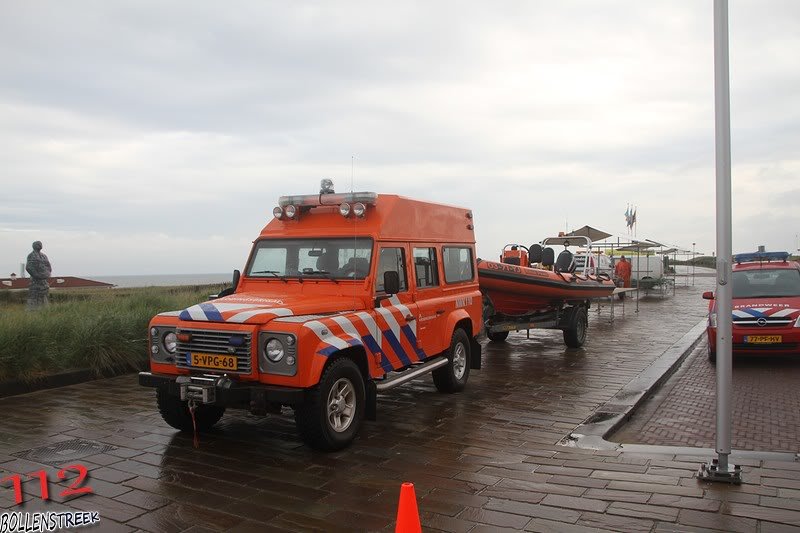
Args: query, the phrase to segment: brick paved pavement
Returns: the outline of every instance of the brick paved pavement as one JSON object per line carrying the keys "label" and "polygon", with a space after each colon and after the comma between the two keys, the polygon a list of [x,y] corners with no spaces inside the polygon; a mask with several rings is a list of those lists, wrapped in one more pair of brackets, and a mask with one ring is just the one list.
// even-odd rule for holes
{"label": "brick paved pavement", "polygon": [[[559,333],[545,332],[529,339],[513,334],[509,343],[487,345],[484,368],[472,374],[467,391],[453,395],[438,394],[426,378],[379,399],[378,422],[368,422],[352,447],[333,454],[313,453],[299,442],[289,412],[261,419],[242,413],[228,413],[214,433],[202,437],[200,450],[192,447],[191,439],[166,426],[155,412],[153,392],[139,388],[133,375],[0,400],[0,475],[54,468],[13,455],[43,444],[83,438],[114,447],[79,460],[90,469],[90,484],[96,493],[66,501],[51,487],[55,500],[44,504],[33,497],[34,481],[28,481],[26,511],[76,509],[100,511],[102,518],[101,531],[311,531],[392,530],[401,481],[415,482],[425,531],[690,531],[709,528],[731,531],[785,531],[800,524],[800,463],[754,460],[743,461],[746,483],[738,488],[700,483],[693,476],[702,458],[686,455],[583,450],[556,445],[702,317],[701,286],[679,290],[676,298],[643,300],[639,315],[629,311],[611,327],[605,314],[591,316],[591,337],[584,350],[565,350]],[[16,510],[9,487],[0,489],[0,508]]]}
{"label": "brick paved pavement", "polygon": [[[733,406],[732,445],[733,449],[800,452],[800,359],[776,358],[736,357],[733,368]],[[631,420],[608,440],[616,442],[682,446],[707,447],[713,448],[715,443],[716,383],[715,367],[706,357],[707,343],[703,341],[659,392],[635,413]]]}

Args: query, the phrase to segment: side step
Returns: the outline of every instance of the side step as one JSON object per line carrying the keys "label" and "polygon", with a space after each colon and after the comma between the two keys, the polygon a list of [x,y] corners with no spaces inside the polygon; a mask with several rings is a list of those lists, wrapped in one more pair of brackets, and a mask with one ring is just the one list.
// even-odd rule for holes
{"label": "side step", "polygon": [[413,367],[400,373],[395,377],[389,378],[383,381],[376,383],[376,388],[377,392],[384,392],[394,388],[418,377],[424,374],[448,364],[449,360],[445,357],[440,356],[432,359],[418,366]]}

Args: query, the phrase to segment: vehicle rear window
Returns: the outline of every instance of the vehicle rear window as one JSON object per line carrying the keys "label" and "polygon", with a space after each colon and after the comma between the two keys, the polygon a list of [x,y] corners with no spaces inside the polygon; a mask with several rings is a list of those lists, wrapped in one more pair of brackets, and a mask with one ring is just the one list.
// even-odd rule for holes
{"label": "vehicle rear window", "polygon": [[470,247],[442,247],[445,280],[448,284],[457,283],[474,279],[472,251]]}
{"label": "vehicle rear window", "polygon": [[732,272],[732,282],[733,298],[783,297],[800,296],[800,271],[793,269],[759,269],[757,270],[741,270]]}

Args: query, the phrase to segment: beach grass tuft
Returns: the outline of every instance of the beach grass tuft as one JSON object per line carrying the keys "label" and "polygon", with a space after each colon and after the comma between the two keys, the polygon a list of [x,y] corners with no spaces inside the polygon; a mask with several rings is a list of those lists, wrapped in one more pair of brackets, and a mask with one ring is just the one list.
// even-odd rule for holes
{"label": "beach grass tuft", "polygon": [[180,309],[208,299],[209,295],[219,290],[219,285],[188,287],[151,287],[147,288],[60,292],[51,291],[51,305],[39,311],[26,312],[23,303],[0,303],[0,382],[12,380],[32,381],[42,376],[72,370],[90,369],[98,375],[133,371],[145,365],[148,355],[146,342],[148,322],[156,313]]}

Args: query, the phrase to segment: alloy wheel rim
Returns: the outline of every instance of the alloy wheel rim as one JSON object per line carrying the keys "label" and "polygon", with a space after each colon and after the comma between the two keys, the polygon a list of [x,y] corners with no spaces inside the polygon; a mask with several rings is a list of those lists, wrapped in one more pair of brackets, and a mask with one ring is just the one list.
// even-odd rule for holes
{"label": "alloy wheel rim", "polygon": [[355,418],[356,406],[356,398],[355,389],[351,381],[346,378],[339,378],[333,385],[329,391],[327,405],[327,415],[328,423],[332,430],[338,433],[346,431],[350,426]]}
{"label": "alloy wheel rim", "polygon": [[459,342],[456,346],[453,354],[452,365],[454,377],[459,380],[463,378],[466,370],[466,350],[463,344]]}

